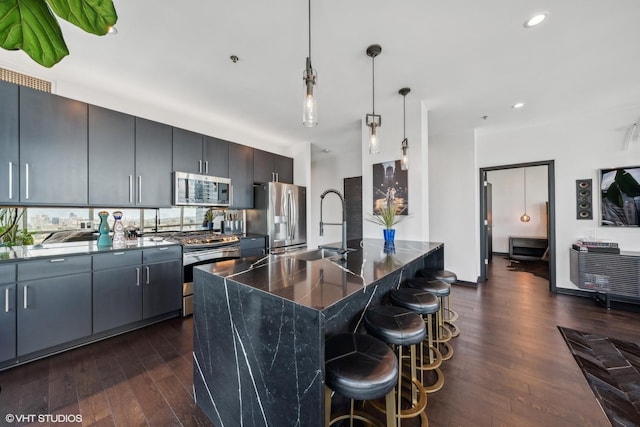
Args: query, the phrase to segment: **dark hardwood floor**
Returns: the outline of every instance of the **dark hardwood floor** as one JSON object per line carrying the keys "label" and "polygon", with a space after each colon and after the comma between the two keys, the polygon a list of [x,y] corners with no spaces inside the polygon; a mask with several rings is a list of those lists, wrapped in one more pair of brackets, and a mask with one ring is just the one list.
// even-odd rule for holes
{"label": "dark hardwood floor", "polygon": [[[507,261],[495,256],[489,271],[489,280],[478,287],[453,286],[452,301],[461,318],[456,322],[462,333],[453,342],[455,353],[452,359],[444,363],[445,383],[443,389],[429,396],[427,412],[431,426],[516,427],[610,426],[609,422],[598,404],[558,330],[558,325],[636,342],[640,341],[640,314],[615,310],[608,311],[588,299],[549,293],[547,281],[529,273],[507,271]],[[0,425],[6,425],[6,414],[45,414],[82,415],[82,425],[127,427],[141,425],[170,426],[210,426],[208,419],[194,404],[192,381],[192,318],[172,320],[5,371],[0,372]],[[65,425],[58,422],[31,425]]]}

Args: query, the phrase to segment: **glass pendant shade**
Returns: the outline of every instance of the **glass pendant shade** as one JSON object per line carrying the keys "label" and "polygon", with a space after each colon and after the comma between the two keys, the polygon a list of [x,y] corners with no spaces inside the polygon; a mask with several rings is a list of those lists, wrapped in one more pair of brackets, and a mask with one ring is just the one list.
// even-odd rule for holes
{"label": "glass pendant shade", "polygon": [[318,125],[317,110],[317,103],[315,93],[317,78],[317,73],[311,66],[310,58],[306,58],[306,68],[303,74],[304,88],[303,111],[303,125],[306,127],[314,127]]}
{"label": "glass pendant shade", "polygon": [[526,214],[526,212],[520,217],[520,221],[523,222],[529,222],[531,218],[530,217],[530,216]]}
{"label": "glass pendant shade", "polygon": [[401,166],[401,170],[408,170],[409,163],[408,154],[408,144],[406,144],[406,138],[403,142],[402,151]]}
{"label": "glass pendant shade", "polygon": [[369,153],[372,154],[379,154],[380,150],[379,138],[378,137],[376,129],[378,127],[374,124],[373,123],[370,127],[369,149]]}

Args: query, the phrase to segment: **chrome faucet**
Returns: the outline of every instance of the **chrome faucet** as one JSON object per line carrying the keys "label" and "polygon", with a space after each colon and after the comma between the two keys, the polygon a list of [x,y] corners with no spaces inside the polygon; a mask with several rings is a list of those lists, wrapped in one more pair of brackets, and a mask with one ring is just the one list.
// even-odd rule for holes
{"label": "chrome faucet", "polygon": [[[320,236],[324,236],[324,225],[340,225],[342,228],[342,243],[341,247],[339,251],[342,256],[342,259],[346,259],[347,247],[347,239],[346,206],[344,197],[342,193],[335,189],[328,189],[321,194],[320,219]],[[330,193],[334,193],[340,198],[342,206],[342,223],[333,223],[323,222],[322,218],[323,206],[323,201],[325,196]],[[320,248],[327,247],[325,246],[319,245]]]}

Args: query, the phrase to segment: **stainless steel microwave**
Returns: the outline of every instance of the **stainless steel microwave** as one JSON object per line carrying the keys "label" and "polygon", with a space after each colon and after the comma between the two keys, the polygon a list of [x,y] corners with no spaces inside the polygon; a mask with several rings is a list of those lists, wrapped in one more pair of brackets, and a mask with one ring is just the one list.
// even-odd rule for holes
{"label": "stainless steel microwave", "polygon": [[230,206],[231,200],[231,180],[228,178],[216,177],[180,172],[174,172],[174,205],[201,206]]}

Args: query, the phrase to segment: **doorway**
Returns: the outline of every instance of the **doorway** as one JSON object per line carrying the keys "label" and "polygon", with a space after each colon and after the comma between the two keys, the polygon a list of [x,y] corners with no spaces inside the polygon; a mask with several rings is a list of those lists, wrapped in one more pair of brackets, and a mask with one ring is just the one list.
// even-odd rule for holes
{"label": "doorway", "polygon": [[[493,227],[494,216],[491,207],[491,200],[496,198],[495,190],[487,178],[489,173],[493,171],[505,171],[518,169],[531,168],[539,166],[546,166],[547,190],[547,203],[545,207],[547,219],[546,224],[547,243],[548,249],[544,257],[548,259],[549,277],[549,291],[556,293],[556,287],[555,209],[555,183],[554,160],[542,161],[480,168],[480,262],[481,267],[480,280],[485,282],[488,278],[488,267],[494,248],[493,236],[496,234]],[[522,209],[526,211],[526,202]]]}

